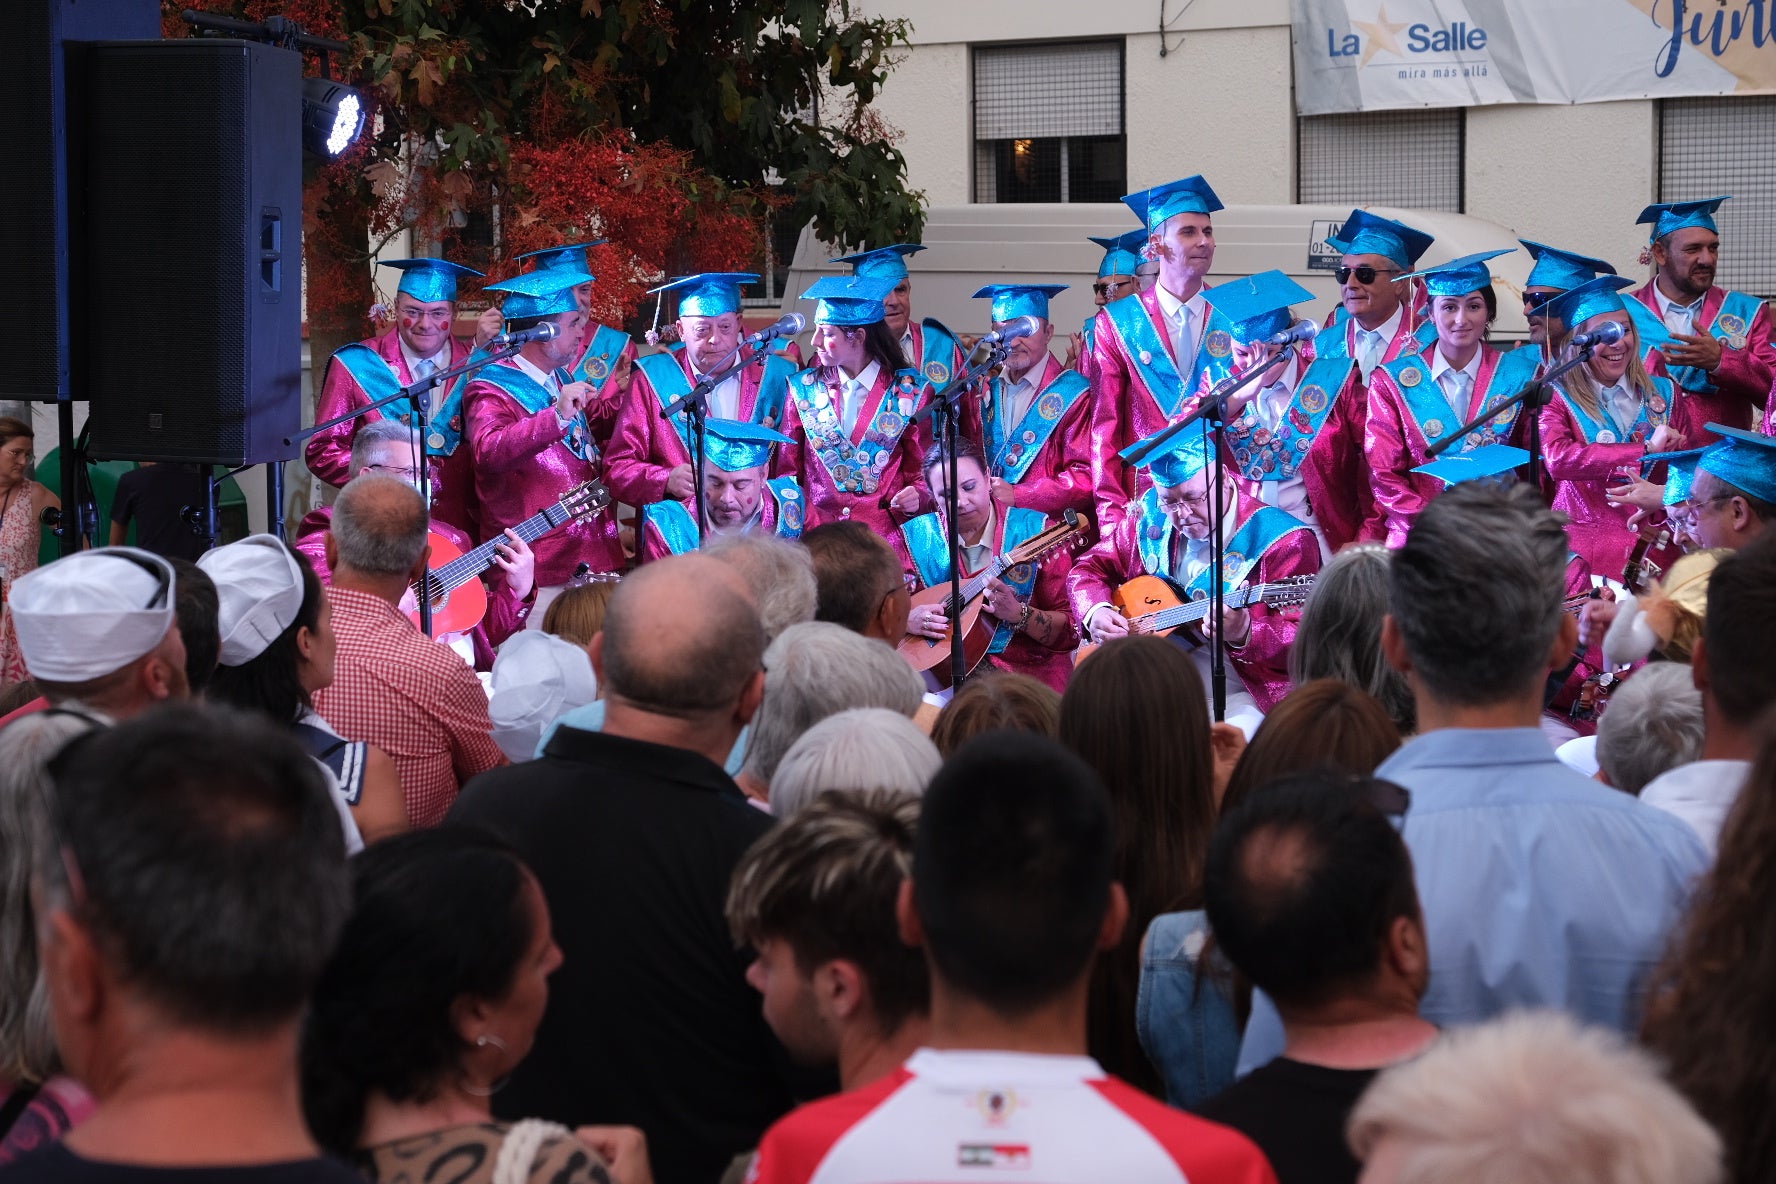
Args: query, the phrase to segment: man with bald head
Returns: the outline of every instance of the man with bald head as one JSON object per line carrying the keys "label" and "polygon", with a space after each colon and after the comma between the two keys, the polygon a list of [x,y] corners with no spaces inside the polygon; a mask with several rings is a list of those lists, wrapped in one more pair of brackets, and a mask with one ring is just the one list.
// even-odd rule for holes
{"label": "man with bald head", "polygon": [[[465,781],[506,760],[492,737],[487,697],[472,669],[455,652],[424,637],[399,605],[409,586],[422,575],[428,548],[429,515],[419,493],[403,479],[367,472],[348,482],[335,504],[324,552],[333,574],[327,596],[337,647],[332,684],[314,694],[314,707],[332,728],[348,740],[368,742],[390,754],[400,776],[407,814],[415,827],[440,822]],[[326,617],[316,634],[326,634]]]}
{"label": "man with bald head", "polygon": [[721,767],[763,696],[765,632],[746,586],[730,565],[691,553],[645,564],[618,585],[590,651],[607,709],[598,733],[563,726],[551,737],[538,760],[485,774],[465,789],[450,818],[493,827],[514,844],[542,885],[565,961],[552,978],[549,1001],[532,1050],[494,1101],[500,1117],[541,1117],[569,1124],[632,1123],[645,1131],[659,1184],[711,1180],[793,1102],[784,1064],[744,977],[748,959],[731,945],[723,913],[729,877],[743,852],[771,826]]}

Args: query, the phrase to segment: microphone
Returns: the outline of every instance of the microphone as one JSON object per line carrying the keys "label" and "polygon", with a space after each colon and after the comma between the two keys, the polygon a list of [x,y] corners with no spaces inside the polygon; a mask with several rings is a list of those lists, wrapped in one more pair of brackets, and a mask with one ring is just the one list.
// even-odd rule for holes
{"label": "microphone", "polygon": [[777,338],[796,335],[803,331],[807,320],[802,314],[793,312],[784,315],[771,325],[746,337],[744,344],[751,346],[761,345]]}
{"label": "microphone", "polygon": [[979,338],[969,364],[973,365],[985,360],[991,350],[1017,339],[1029,337],[1041,331],[1041,323],[1038,318],[1026,315],[1005,323],[1005,328],[988,332]]}
{"label": "microphone", "polygon": [[1298,342],[1309,341],[1316,337],[1320,328],[1318,324],[1311,320],[1304,319],[1296,322],[1288,329],[1273,335],[1266,339],[1266,344],[1279,345],[1286,345]]}
{"label": "microphone", "polygon": [[1613,344],[1622,341],[1627,335],[1626,326],[1619,322],[1609,320],[1592,332],[1575,334],[1569,343],[1576,348],[1582,348]]}
{"label": "microphone", "polygon": [[534,342],[553,340],[560,335],[560,328],[555,322],[545,321],[525,330],[497,335],[487,343],[487,349],[492,350]]}

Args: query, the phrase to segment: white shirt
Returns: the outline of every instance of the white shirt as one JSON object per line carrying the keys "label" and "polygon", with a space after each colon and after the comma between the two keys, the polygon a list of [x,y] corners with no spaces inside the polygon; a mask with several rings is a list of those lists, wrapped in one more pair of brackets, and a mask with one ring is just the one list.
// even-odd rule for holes
{"label": "white shirt", "polygon": [[1661,318],[1668,329],[1675,333],[1692,335],[1696,333],[1695,318],[1699,313],[1706,298],[1706,292],[1690,305],[1680,305],[1667,298],[1655,280],[1652,288]]}
{"label": "white shirt", "polygon": [[[443,348],[428,358],[423,358],[410,348],[404,338],[397,332],[396,340],[410,375],[416,381],[433,373],[448,368],[451,355],[451,347],[448,337]],[[427,393],[427,406],[428,418],[437,412],[445,390],[444,386],[433,386]],[[419,365],[422,361],[431,363],[425,374],[420,373]]]}
{"label": "white shirt", "polygon": [[908,327],[905,332],[901,335],[900,344],[902,351],[908,365],[914,368],[922,368],[922,361],[919,355],[912,327],[914,322],[909,318]]}
{"label": "white shirt", "polygon": [[1748,760],[1696,760],[1669,770],[1647,783],[1639,796],[1644,803],[1672,814],[1689,824],[1701,839],[1711,858],[1718,854],[1719,835],[1726,816],[1748,778],[1751,765]]}
{"label": "white shirt", "polygon": [[854,378],[845,378],[841,370],[840,418],[843,429],[848,434],[853,432],[861,412],[880,373],[880,364],[873,360]]}
{"label": "white shirt", "polygon": [[764,1135],[751,1177],[762,1184],[954,1184],[959,1180],[1031,1180],[1049,1184],[1160,1184],[1270,1179],[1262,1154],[1241,1134],[1155,1102],[1132,1087],[1109,1077],[1090,1057],[993,1051],[919,1049],[896,1074],[856,1091],[827,1098],[792,1112]]}
{"label": "white shirt", "polygon": [[[1406,305],[1402,302],[1391,317],[1378,329],[1373,331],[1365,330],[1354,317],[1348,322],[1351,332],[1349,343],[1349,355],[1357,360],[1362,370],[1363,379],[1367,379],[1375,365],[1379,365],[1385,355],[1387,348],[1399,331],[1404,315]],[[1365,365],[1367,342],[1372,331],[1375,336],[1373,359]]]}
{"label": "white shirt", "polygon": [[994,556],[992,542],[995,536],[996,512],[990,504],[989,516],[976,544],[969,545],[964,540],[960,549],[963,569],[965,573],[977,573],[984,569]]}
{"label": "white shirt", "polygon": [[1638,395],[1623,382],[1619,382],[1614,385],[1600,390],[1599,397],[1601,407],[1613,422],[1617,430],[1616,442],[1626,441],[1640,415],[1641,401]]}
{"label": "white shirt", "polygon": [[1444,373],[1455,371],[1467,375],[1466,394],[1466,405],[1459,408],[1452,407],[1458,417],[1457,427],[1469,418],[1473,396],[1485,347],[1477,347],[1467,364],[1457,370],[1445,357],[1440,346],[1432,350],[1430,374],[1433,381],[1438,383],[1440,392],[1445,388],[1440,378]]}
{"label": "white shirt", "polygon": [[[707,415],[708,419],[740,420],[740,376],[736,374],[719,383],[708,395]],[[693,386],[702,379],[703,375],[687,355]]]}
{"label": "white shirt", "polygon": [[[1201,289],[1187,301],[1181,301],[1161,285],[1156,284],[1154,289],[1162,312],[1168,320],[1178,368],[1182,371],[1191,367],[1194,362],[1206,315],[1206,304]],[[1188,313],[1188,323],[1180,328],[1180,312]]]}
{"label": "white shirt", "polygon": [[1008,379],[1001,381],[1002,415],[1003,430],[1008,433],[1021,422],[1032,406],[1039,392],[1039,384],[1047,369],[1047,359],[1038,360],[1022,378],[1015,383]]}

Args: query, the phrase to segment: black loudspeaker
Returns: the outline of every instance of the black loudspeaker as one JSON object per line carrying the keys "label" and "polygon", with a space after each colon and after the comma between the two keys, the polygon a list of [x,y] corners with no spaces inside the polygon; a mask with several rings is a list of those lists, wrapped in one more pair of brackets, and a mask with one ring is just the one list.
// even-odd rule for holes
{"label": "black loudspeaker", "polygon": [[0,39],[0,109],[10,114],[8,155],[12,163],[0,180],[0,257],[7,269],[7,282],[0,286],[0,354],[7,362],[0,370],[0,400],[53,401],[84,397],[77,390],[79,375],[70,373],[70,312],[81,302],[70,290],[70,254],[81,246],[70,238],[70,199],[81,195],[80,177],[70,175],[70,131],[80,126],[84,42],[160,36],[160,7],[156,0],[20,0],[7,8],[7,32]]}
{"label": "black loudspeaker", "polygon": [[85,152],[88,195],[84,221],[86,317],[76,325],[72,346],[91,369],[90,450],[93,457],[244,465],[289,459],[298,451],[281,440],[300,429],[302,84],[299,54],[243,40],[191,39],[97,45],[91,48]]}

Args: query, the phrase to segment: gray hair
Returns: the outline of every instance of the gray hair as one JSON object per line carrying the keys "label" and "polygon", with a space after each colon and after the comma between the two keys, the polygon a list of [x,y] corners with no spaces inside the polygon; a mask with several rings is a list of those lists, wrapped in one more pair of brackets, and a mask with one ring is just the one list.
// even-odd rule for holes
{"label": "gray hair", "polygon": [[1599,724],[1596,741],[1596,760],[1613,787],[1636,796],[1652,779],[1673,768],[1700,758],[1704,734],[1703,696],[1693,683],[1691,666],[1681,663],[1656,661],[1633,674],[1613,696]]}
{"label": "gray hair", "polygon": [[406,448],[415,456],[420,456],[419,443],[415,430],[410,426],[395,419],[381,418],[363,425],[353,436],[348,470],[353,477],[371,463],[371,453],[384,446],[397,445]]}
{"label": "gray hair", "polygon": [[920,796],[943,762],[932,741],[906,716],[885,708],[853,708],[832,715],[809,728],[784,756],[770,782],[771,813],[784,820],[794,816],[826,791],[848,794],[884,791]]}
{"label": "gray hair", "polygon": [[335,504],[331,526],[338,551],[338,565],[370,576],[387,577],[405,576],[412,571],[426,547],[429,524],[426,506],[415,488],[394,477],[369,472],[346,484]]}
{"label": "gray hair", "polygon": [[1547,673],[1549,652],[1561,627],[1569,541],[1560,518],[1548,511],[1531,485],[1499,488],[1469,482],[1451,488],[1426,506],[1389,565],[1389,607],[1411,660],[1417,688],[1453,705],[1485,706],[1516,698],[1539,686]]}
{"label": "gray hair", "polygon": [[715,539],[703,548],[703,554],[734,567],[751,591],[768,641],[774,641],[787,627],[814,620],[817,604],[817,589],[812,558],[805,548],[770,535],[733,535]]}
{"label": "gray hair", "polygon": [[59,1064],[45,984],[40,969],[33,905],[30,896],[32,880],[57,853],[51,814],[53,788],[45,766],[72,738],[96,726],[93,720],[68,711],[25,715],[0,731],[0,884],[0,1078],[10,1082],[42,1082],[58,1071]]}
{"label": "gray hair", "polygon": [[923,700],[923,682],[896,650],[832,623],[810,622],[789,627],[765,652],[766,685],[764,695],[748,736],[743,772],[769,786],[783,757],[806,730],[831,715],[853,707],[884,707],[911,718]]}
{"label": "gray hair", "polygon": [[1722,1178],[1722,1142],[1685,1097],[1663,1079],[1653,1059],[1612,1032],[1580,1026],[1573,1018],[1557,1012],[1516,1012],[1493,1022],[1448,1033],[1420,1057],[1383,1071],[1358,1102],[1347,1125],[1350,1143],[1359,1158],[1370,1159],[1381,1141],[1391,1138],[1398,1152],[1396,1184],[1420,1184],[1456,1180],[1477,1184],[1717,1184]]}
{"label": "gray hair", "polygon": [[1379,543],[1347,545],[1321,569],[1305,606],[1288,656],[1290,683],[1298,687],[1316,679],[1331,678],[1364,691],[1376,699],[1404,735],[1417,729],[1413,693],[1405,677],[1386,660],[1381,647],[1382,623],[1388,611],[1388,575],[1391,552]]}

